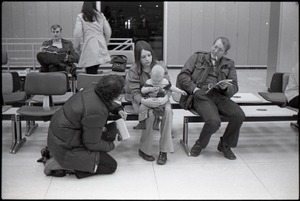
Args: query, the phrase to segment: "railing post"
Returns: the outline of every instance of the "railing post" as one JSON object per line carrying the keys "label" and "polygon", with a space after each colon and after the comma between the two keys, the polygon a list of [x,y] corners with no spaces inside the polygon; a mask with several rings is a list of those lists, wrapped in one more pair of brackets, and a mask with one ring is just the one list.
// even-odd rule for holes
{"label": "railing post", "polygon": [[33,69],[35,72],[35,55],[34,44],[32,44],[32,52],[33,56],[32,54],[33,64]]}

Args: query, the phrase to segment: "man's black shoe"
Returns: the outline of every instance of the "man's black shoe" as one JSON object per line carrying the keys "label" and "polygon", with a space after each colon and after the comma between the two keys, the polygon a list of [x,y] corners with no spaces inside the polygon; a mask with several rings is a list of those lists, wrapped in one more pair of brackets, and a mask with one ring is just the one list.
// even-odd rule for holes
{"label": "man's black shoe", "polygon": [[220,141],[217,148],[219,150],[217,151],[223,152],[225,158],[226,158],[230,160],[235,160],[236,158],[236,157],[232,151],[231,150],[229,146],[228,145],[224,145],[222,142],[222,140],[220,140]]}
{"label": "man's black shoe", "polygon": [[141,156],[144,160],[149,161],[153,161],[156,159],[154,157],[146,154],[139,149],[139,156]]}
{"label": "man's black shoe", "polygon": [[157,164],[162,165],[164,165],[166,163],[167,159],[167,153],[165,152],[160,152],[160,153],[157,160]]}
{"label": "man's black shoe", "polygon": [[190,155],[196,157],[199,156],[202,150],[200,146],[199,140],[198,139],[192,148],[190,153],[192,154]]}

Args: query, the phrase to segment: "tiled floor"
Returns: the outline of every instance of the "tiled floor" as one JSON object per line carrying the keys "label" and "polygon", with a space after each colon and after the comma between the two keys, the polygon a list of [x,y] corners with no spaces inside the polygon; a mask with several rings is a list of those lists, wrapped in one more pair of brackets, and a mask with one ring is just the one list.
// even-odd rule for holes
{"label": "tiled floor", "polygon": [[[46,144],[48,122],[38,122],[39,126],[35,133],[29,137],[17,154],[9,154],[11,135],[10,121],[2,121],[2,172],[1,195],[2,199],[181,199],[299,199],[299,136],[298,131],[291,127],[289,122],[245,122],[241,129],[240,138],[238,147],[233,150],[237,157],[234,161],[227,160],[217,150],[218,141],[225,129],[227,123],[222,123],[221,127],[212,137],[208,146],[199,157],[188,157],[179,143],[182,135],[182,112],[174,109],[173,131],[175,152],[168,155],[167,165],[160,166],[153,162],[144,161],[137,154],[140,132],[131,128],[138,122],[132,121],[127,122],[128,129],[131,135],[130,139],[124,142],[110,153],[118,162],[118,170],[112,175],[101,175],[78,180],[74,175],[61,178],[44,176],[43,165],[35,161],[40,157],[40,151]],[[265,83],[266,70],[238,70],[240,92],[254,92],[266,90]],[[189,144],[192,145],[198,136],[203,123],[191,123],[189,127]],[[174,84],[178,70],[170,70],[171,80]],[[157,159],[158,149],[156,144],[154,155]],[[158,132],[156,139],[158,145]]]}

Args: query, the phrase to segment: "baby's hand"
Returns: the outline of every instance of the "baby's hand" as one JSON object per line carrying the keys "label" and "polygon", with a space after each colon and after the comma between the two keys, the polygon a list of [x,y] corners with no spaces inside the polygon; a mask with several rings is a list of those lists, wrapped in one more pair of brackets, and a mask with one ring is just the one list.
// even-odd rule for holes
{"label": "baby's hand", "polygon": [[159,91],[159,87],[153,87],[153,92],[157,93]]}
{"label": "baby's hand", "polygon": [[186,96],[188,94],[183,90],[181,90],[181,94]]}

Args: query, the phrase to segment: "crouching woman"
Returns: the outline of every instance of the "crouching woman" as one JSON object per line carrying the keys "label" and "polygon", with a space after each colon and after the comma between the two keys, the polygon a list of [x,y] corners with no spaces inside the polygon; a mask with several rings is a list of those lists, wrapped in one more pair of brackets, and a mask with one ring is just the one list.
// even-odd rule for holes
{"label": "crouching woman", "polygon": [[114,173],[117,167],[117,162],[107,153],[113,150],[120,143],[117,139],[113,141],[105,140],[103,136],[109,113],[119,114],[122,118],[126,119],[126,114],[123,110],[122,106],[113,101],[121,94],[121,93],[125,83],[123,77],[116,75],[108,75],[102,77],[96,85],[92,85],[78,92],[67,101],[53,116],[51,120],[48,132],[47,145],[52,156],[63,169],[73,170],[77,177],[77,178],[81,178],[99,174],[110,174]]}

